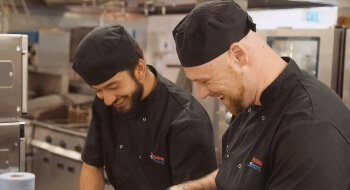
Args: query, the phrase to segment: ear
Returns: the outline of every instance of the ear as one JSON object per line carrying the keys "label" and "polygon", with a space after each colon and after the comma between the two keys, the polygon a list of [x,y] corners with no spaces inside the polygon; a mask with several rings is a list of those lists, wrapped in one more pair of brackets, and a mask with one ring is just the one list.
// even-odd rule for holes
{"label": "ear", "polygon": [[246,65],[248,62],[248,55],[245,47],[241,44],[237,42],[231,44],[228,52],[230,57],[232,58],[242,66]]}
{"label": "ear", "polygon": [[147,68],[145,61],[143,59],[139,59],[134,71],[134,76],[135,76],[137,80],[142,81],[144,80]]}

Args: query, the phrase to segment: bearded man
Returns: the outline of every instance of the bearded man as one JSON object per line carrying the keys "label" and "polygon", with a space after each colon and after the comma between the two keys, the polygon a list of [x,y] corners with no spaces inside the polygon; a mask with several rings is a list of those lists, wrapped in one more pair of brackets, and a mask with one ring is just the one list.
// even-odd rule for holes
{"label": "bearded man", "polygon": [[162,76],[151,65],[146,65],[142,51],[138,44],[120,24],[113,24],[95,28],[82,40],[77,49],[73,63],[73,68],[96,93],[92,111],[92,119],[90,124],[86,142],[82,154],[83,164],[80,179],[80,190],[102,190],[104,186],[104,168],[110,182],[114,188],[119,190],[156,189],[163,190],[172,185],[201,177],[213,171],[217,168],[212,125],[208,115],[202,106],[187,92]]}

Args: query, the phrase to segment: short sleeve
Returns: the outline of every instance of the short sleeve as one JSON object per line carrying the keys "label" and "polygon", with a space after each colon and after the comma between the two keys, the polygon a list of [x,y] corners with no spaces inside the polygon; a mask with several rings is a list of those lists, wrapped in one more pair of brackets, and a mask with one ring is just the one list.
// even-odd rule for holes
{"label": "short sleeve", "polygon": [[87,138],[83,149],[82,156],[82,160],[86,163],[93,166],[100,167],[104,165],[102,153],[103,148],[102,147],[102,131],[101,126],[102,128],[101,118],[98,112],[98,100],[95,99],[92,109],[92,117],[88,131]]}

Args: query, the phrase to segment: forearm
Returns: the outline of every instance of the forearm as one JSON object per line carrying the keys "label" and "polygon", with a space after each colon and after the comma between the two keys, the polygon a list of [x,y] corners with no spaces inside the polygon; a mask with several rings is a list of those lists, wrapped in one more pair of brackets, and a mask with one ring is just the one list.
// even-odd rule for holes
{"label": "forearm", "polygon": [[218,172],[218,169],[206,176],[197,180],[191,181],[186,182],[175,186],[170,187],[166,190],[214,190],[218,189],[216,187],[215,178]]}
{"label": "forearm", "polygon": [[96,167],[83,163],[83,164],[80,177],[79,189],[82,190],[103,190],[104,188],[104,179],[103,168],[101,167]]}

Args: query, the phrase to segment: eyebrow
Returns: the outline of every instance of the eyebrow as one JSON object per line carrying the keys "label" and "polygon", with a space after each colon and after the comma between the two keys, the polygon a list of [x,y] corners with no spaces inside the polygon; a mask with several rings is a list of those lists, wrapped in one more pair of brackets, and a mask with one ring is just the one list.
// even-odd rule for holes
{"label": "eyebrow", "polygon": [[[107,88],[113,85],[120,83],[119,81],[114,81],[110,83],[103,87],[102,86],[102,90],[103,88]],[[100,90],[101,89],[97,89],[91,86],[89,87],[96,90]]]}

